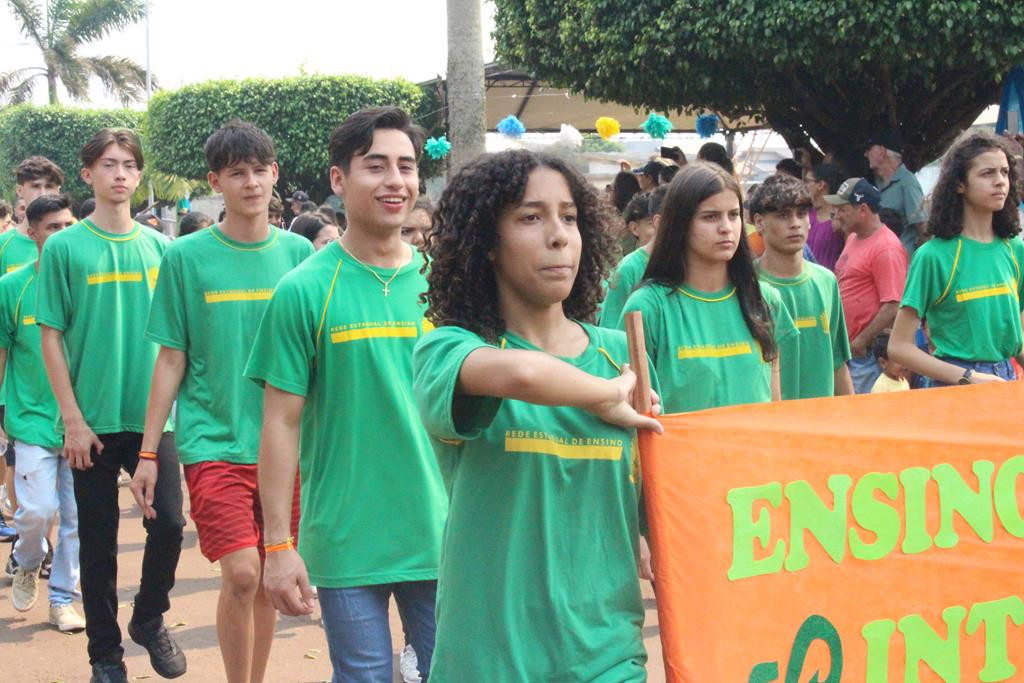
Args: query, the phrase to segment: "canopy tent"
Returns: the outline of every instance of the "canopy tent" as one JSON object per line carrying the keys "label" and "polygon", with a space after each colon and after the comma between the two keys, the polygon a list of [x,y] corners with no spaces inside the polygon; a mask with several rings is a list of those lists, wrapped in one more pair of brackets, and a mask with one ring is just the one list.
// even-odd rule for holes
{"label": "canopy tent", "polygon": [[[524,71],[495,64],[485,66],[486,128],[495,131],[498,123],[508,115],[515,115],[524,125],[529,132],[558,132],[562,124],[569,124],[584,132],[594,132],[597,118],[604,116],[618,120],[623,132],[639,132],[649,112],[614,103],[590,99],[543,82]],[[675,132],[694,132],[698,114],[659,112],[668,116]],[[735,120],[721,118],[719,127],[729,131],[740,131],[767,127],[762,121],[749,117]],[[447,83],[441,77],[420,84],[421,87],[436,88],[443,101]]]}
{"label": "canopy tent", "polygon": [[1020,65],[1011,70],[1004,83],[996,126],[996,132],[1001,133],[1011,128],[1010,121],[1013,112],[1016,117],[1016,123],[1009,132],[1014,133],[1024,132],[1024,65]]}

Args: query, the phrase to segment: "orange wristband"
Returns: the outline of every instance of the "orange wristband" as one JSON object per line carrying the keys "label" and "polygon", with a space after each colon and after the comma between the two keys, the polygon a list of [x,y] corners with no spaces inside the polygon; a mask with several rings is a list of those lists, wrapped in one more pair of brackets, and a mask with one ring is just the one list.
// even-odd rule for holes
{"label": "orange wristband", "polygon": [[285,540],[279,543],[265,544],[264,549],[267,554],[280,551],[294,549],[294,538],[290,536]]}
{"label": "orange wristband", "polygon": [[148,460],[155,461],[158,459],[158,455],[156,452],[140,451],[138,454],[138,458],[144,460]]}

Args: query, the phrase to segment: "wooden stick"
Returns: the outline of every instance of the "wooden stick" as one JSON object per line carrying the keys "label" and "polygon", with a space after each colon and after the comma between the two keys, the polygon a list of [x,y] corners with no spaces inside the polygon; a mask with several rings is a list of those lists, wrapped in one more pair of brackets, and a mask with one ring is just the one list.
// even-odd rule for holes
{"label": "wooden stick", "polygon": [[625,316],[630,365],[637,378],[633,393],[632,402],[633,407],[640,414],[649,415],[652,409],[651,396],[651,383],[648,360],[646,350],[642,316],[641,312],[629,312]]}

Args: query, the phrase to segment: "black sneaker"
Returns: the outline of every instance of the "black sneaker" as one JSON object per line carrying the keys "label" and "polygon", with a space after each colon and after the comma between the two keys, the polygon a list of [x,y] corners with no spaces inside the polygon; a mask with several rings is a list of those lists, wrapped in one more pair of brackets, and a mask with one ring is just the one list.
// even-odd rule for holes
{"label": "black sneaker", "polygon": [[40,569],[40,579],[50,579],[53,560],[53,548],[48,539],[46,539],[47,551],[41,564]]}
{"label": "black sneaker", "polygon": [[123,662],[96,662],[92,667],[92,674],[90,678],[90,683],[128,683],[126,668]]}
{"label": "black sneaker", "polygon": [[12,550],[6,563],[4,571],[5,576],[9,578],[13,579],[16,571],[18,567],[18,564],[15,559]]}
{"label": "black sneaker", "polygon": [[133,620],[129,622],[127,629],[132,640],[147,650],[149,654],[152,667],[159,675],[165,678],[176,678],[186,673],[187,667],[186,659],[184,654],[171,637],[163,623],[163,619],[159,617],[144,623],[138,623]]}

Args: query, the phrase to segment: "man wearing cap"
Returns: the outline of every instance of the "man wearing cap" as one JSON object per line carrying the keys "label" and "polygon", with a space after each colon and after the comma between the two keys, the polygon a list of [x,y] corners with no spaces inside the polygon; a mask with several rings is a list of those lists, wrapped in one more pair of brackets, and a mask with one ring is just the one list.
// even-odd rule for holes
{"label": "man wearing cap", "polygon": [[305,202],[310,201],[308,194],[303,191],[295,191],[292,196],[287,199],[293,214],[297,217],[301,212],[302,204]]}
{"label": "man wearing cap", "polygon": [[847,234],[846,243],[836,265],[836,275],[850,339],[851,358],[848,365],[856,393],[868,393],[882,370],[871,353],[872,344],[877,335],[892,326],[903,293],[908,267],[908,257],[899,239],[880,219],[878,213],[881,206],[881,192],[864,178],[850,178],[843,183],[836,194],[824,196],[833,209],[833,226]]}
{"label": "man wearing cap", "polygon": [[659,185],[659,177],[662,169],[666,164],[659,160],[654,159],[649,161],[641,167],[632,171],[636,176],[639,183],[641,192],[649,192]]}
{"label": "man wearing cap", "polygon": [[903,140],[898,131],[891,129],[881,129],[869,137],[865,154],[871,169],[877,176],[877,182],[881,195],[881,208],[895,210],[902,213],[906,223],[899,237],[908,255],[912,255],[918,244],[924,240],[927,215],[923,202],[923,192],[920,184],[915,175],[909,171],[902,162]]}

